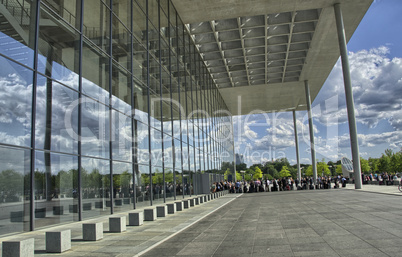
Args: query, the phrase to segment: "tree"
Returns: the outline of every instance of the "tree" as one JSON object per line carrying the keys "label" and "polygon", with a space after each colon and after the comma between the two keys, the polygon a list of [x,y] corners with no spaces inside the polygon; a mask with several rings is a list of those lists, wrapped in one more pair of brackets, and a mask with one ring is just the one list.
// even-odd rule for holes
{"label": "tree", "polygon": [[275,178],[279,178],[279,174],[278,172],[272,164],[267,164],[269,165],[265,165],[266,174],[270,175]]}
{"label": "tree", "polygon": [[224,179],[227,180],[228,180],[228,177],[231,173],[229,168],[228,167],[224,173]]}
{"label": "tree", "polygon": [[253,177],[253,179],[257,180],[262,178],[262,173],[261,169],[257,166],[256,168],[255,166],[255,171]]}
{"label": "tree", "polygon": [[379,161],[377,165],[379,171],[382,172],[389,172],[390,170],[390,159],[389,155],[382,154],[382,155],[379,159]]}
{"label": "tree", "polygon": [[308,167],[304,169],[305,171],[305,175],[308,176],[313,176],[313,172],[312,165],[309,165]]}
{"label": "tree", "polygon": [[292,178],[295,178],[293,179],[297,178],[297,168],[296,168],[292,166],[288,167],[288,168]]}
{"label": "tree", "polygon": [[379,159],[377,158],[371,158],[371,156],[368,160],[370,168],[371,171],[376,172],[378,171],[378,167]]}
{"label": "tree", "polygon": [[236,180],[238,181],[242,181],[243,179],[242,174],[240,172],[236,172]]}
{"label": "tree", "polygon": [[290,165],[289,160],[288,162],[287,158],[282,158],[275,160],[273,163],[274,166],[276,170],[281,170],[283,166],[285,166],[289,167]]}
{"label": "tree", "polygon": [[232,162],[222,162],[221,166],[221,170],[220,173],[223,174],[224,174],[224,172],[228,169],[231,171],[229,172],[233,172],[234,170],[234,163]]}
{"label": "tree", "polygon": [[360,157],[360,160],[361,172],[364,173],[368,174],[370,171],[370,166],[368,160],[363,159],[365,158]]}
{"label": "tree", "polygon": [[324,158],[322,161],[317,163],[317,175],[320,176],[322,175],[327,176],[331,175],[331,173],[327,164],[326,162],[325,164]]}
{"label": "tree", "polygon": [[283,166],[282,167],[282,168],[279,174],[281,177],[290,177],[291,175],[291,174],[286,165],[285,165]]}
{"label": "tree", "polygon": [[343,173],[342,169],[342,165],[340,164],[338,165],[336,165],[336,172],[338,175],[342,175]]}
{"label": "tree", "polygon": [[390,169],[393,173],[397,173],[402,171],[402,151],[395,153],[391,156],[390,161]]}
{"label": "tree", "polygon": [[236,171],[245,170],[247,169],[247,164],[243,163],[239,163],[241,164],[236,165]]}

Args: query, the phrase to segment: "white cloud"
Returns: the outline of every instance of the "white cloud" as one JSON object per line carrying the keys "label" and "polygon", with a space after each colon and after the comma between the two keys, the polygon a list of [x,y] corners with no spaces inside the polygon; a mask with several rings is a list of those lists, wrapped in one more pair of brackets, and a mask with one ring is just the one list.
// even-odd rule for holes
{"label": "white cloud", "polygon": [[[355,108],[355,112],[357,121],[370,127],[375,127],[381,119],[385,119],[397,130],[402,130],[402,98],[400,97],[402,94],[402,58],[396,58],[390,59],[386,56],[390,51],[385,47],[379,47],[368,51],[364,50],[354,53],[349,53],[350,69],[353,89]],[[337,108],[329,108],[331,111],[324,110],[320,110],[313,112],[318,121],[325,125],[332,122],[345,123],[347,120],[342,71],[340,61],[338,61],[326,82],[325,89],[322,93],[320,99],[326,99],[321,102],[327,105],[327,100],[334,96],[339,96],[339,100]]]}

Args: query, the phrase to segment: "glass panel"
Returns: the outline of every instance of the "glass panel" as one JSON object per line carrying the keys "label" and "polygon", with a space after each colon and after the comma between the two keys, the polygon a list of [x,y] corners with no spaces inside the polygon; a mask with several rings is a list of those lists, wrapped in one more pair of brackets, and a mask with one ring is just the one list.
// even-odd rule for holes
{"label": "glass panel", "polygon": [[83,211],[83,219],[101,215],[106,215],[110,214],[110,166],[108,160],[104,160],[91,158],[87,158],[83,157],[81,161],[82,165],[81,175],[82,179]]}
{"label": "glass panel", "polygon": [[151,23],[156,27],[158,26],[158,2],[160,1],[156,0],[149,0],[148,3],[148,17]]}
{"label": "glass panel", "polygon": [[187,144],[183,142],[182,145],[182,150],[181,155],[182,153],[183,166],[183,170],[188,170],[189,168],[189,159],[188,146]]}
{"label": "glass panel", "polygon": [[119,213],[120,211],[133,209],[133,180],[132,163],[127,163],[113,161],[113,189],[114,211]]}
{"label": "glass panel", "polygon": [[132,132],[131,118],[118,112],[113,110],[112,113],[112,156],[114,160],[119,160],[131,162],[132,160],[132,149],[131,130]]}
{"label": "glass panel", "polygon": [[150,94],[150,101],[151,109],[150,111],[151,121],[150,125],[155,128],[159,130],[160,130],[162,125],[161,120],[161,102],[160,95],[151,91]]}
{"label": "glass panel", "polygon": [[146,86],[140,83],[136,83],[134,80],[134,119],[138,120],[146,124],[148,124],[148,94]]}
{"label": "glass panel", "polygon": [[[34,60],[33,41],[29,43],[29,39],[32,38],[35,31],[36,15],[31,15],[34,13],[35,7],[31,5],[31,1],[24,1],[17,6],[11,1],[1,1],[2,8],[0,8],[0,14],[2,18],[2,25],[0,35],[0,53],[1,53],[19,62],[32,68]],[[2,64],[1,67],[5,67]]]}
{"label": "glass panel", "polygon": [[0,235],[16,232],[29,231],[29,216],[30,211],[28,203],[29,203],[30,191],[30,151],[28,150],[0,147],[0,161],[1,165],[0,172],[0,186],[1,190],[0,207],[0,221],[2,225],[0,227]]}
{"label": "glass panel", "polygon": [[188,137],[188,130],[186,110],[186,92],[184,91],[184,85],[182,85],[182,89],[183,89],[180,93],[180,97],[181,103],[180,102],[181,108],[181,140],[186,143],[188,142],[187,135]]}
{"label": "glass panel", "polygon": [[[152,186],[153,192],[153,201],[157,203],[158,202],[162,202],[163,200],[163,187],[164,183],[163,178],[163,171],[161,167],[153,167],[152,170],[152,180],[153,188]],[[168,197],[168,190],[167,192],[166,191]],[[172,184],[169,185],[172,187]]]}
{"label": "glass panel", "polygon": [[148,126],[142,123],[135,120],[134,119],[135,129],[135,143],[134,154],[135,162],[137,163],[141,163],[148,164],[149,162],[149,135]]}
{"label": "glass panel", "polygon": [[[181,142],[179,140],[175,139],[174,140],[174,145],[175,157],[174,155],[175,161],[175,169],[178,170],[182,170],[182,159],[181,146]],[[184,149],[183,150],[184,152]]]}
{"label": "glass panel", "polygon": [[109,48],[110,30],[109,26],[110,22],[110,10],[100,1],[84,1],[84,16],[83,31],[84,35],[103,50],[107,52]]}
{"label": "glass panel", "polygon": [[194,144],[194,125],[191,120],[186,121],[188,122],[188,142],[192,147]]}
{"label": "glass panel", "polygon": [[145,36],[146,34],[146,24],[147,20],[145,15],[143,11],[138,7],[136,3],[135,2],[133,9],[133,27],[132,32],[136,39],[140,42],[145,46],[147,45]]}
{"label": "glass panel", "polygon": [[89,44],[86,40],[83,44],[82,63],[82,92],[87,95],[105,104],[109,104],[109,57],[103,52],[93,44]]}
{"label": "glass panel", "polygon": [[149,166],[143,165],[136,165],[135,168],[136,173],[135,177],[136,189],[136,200],[137,206],[135,207],[149,206],[150,204],[150,187],[149,170]]}
{"label": "glass panel", "polygon": [[[173,169],[169,168],[165,168],[165,182],[166,198],[169,199],[170,202],[174,196],[174,190],[175,190],[174,186]],[[162,193],[163,195],[163,192]]]}
{"label": "glass panel", "polygon": [[195,160],[194,151],[194,147],[190,146],[189,145],[189,149],[190,165],[190,170],[193,171],[195,170]]}
{"label": "glass panel", "polygon": [[130,28],[131,12],[131,1],[113,1],[113,12],[127,28]]}
{"label": "glass panel", "polygon": [[155,129],[151,128],[151,141],[152,165],[155,166],[162,166],[162,136],[160,131]]}
{"label": "glass panel", "polygon": [[[179,124],[181,123],[180,119],[179,112],[175,107],[173,110],[173,136],[179,140],[182,132],[180,125],[183,129],[183,125]],[[185,132],[183,136],[183,137],[186,136]],[[184,123],[183,121],[182,123]]]}
{"label": "glass panel", "polygon": [[134,38],[133,49],[133,64],[132,62],[133,68],[133,76],[134,76],[140,81],[145,84],[147,84],[147,68],[146,70],[147,64],[147,55],[146,48],[140,43],[135,39]]}
{"label": "glass panel", "polygon": [[[112,31],[112,56],[114,60],[115,60],[122,66],[126,69],[130,69],[131,55],[131,34],[127,29],[116,16],[113,15],[113,19],[112,24],[113,24]],[[128,3],[130,1],[122,1]]]}
{"label": "glass panel", "polygon": [[35,227],[37,228],[70,221],[78,221],[78,213],[79,209],[78,202],[79,193],[78,184],[78,157],[76,156],[56,154],[45,152],[37,151],[35,158],[35,170],[34,174],[35,182]]}
{"label": "glass panel", "polygon": [[77,6],[81,6],[81,1],[77,0],[71,0],[67,1],[61,0],[42,0],[44,1],[40,1],[47,6],[46,8],[50,10],[54,13],[58,15],[59,17],[55,17],[59,23],[60,21],[59,16],[60,17],[64,19],[66,21],[72,26],[79,30],[80,26],[80,14],[78,11]]}
{"label": "glass panel", "polygon": [[146,10],[147,2],[146,0],[136,0],[136,2],[142,10]]}
{"label": "glass panel", "polygon": [[118,65],[114,63],[113,65],[112,78],[112,94],[113,92],[112,101],[112,107],[126,114],[131,116],[131,78],[127,71],[123,69]]}
{"label": "glass panel", "polygon": [[181,198],[183,196],[184,192],[186,189],[183,184],[182,171],[177,169],[176,171],[175,169],[176,185],[176,196],[177,198]]}
{"label": "glass panel", "polygon": [[174,149],[172,147],[172,137],[165,134],[164,135],[163,141],[164,143],[163,162],[164,162],[165,168],[173,168],[173,157],[174,157],[173,153]]}
{"label": "glass panel", "polygon": [[[78,89],[79,57],[78,53],[79,51],[79,33],[68,24],[62,20],[58,20],[58,18],[50,14],[52,13],[47,6],[41,4],[40,19],[47,22],[40,22],[39,33],[39,46],[38,67],[38,71],[75,89]],[[54,24],[51,26],[48,24]]]}
{"label": "glass panel", "polygon": [[32,90],[32,84],[33,73],[25,68],[13,62],[2,57],[0,57],[0,108],[0,142],[8,144],[24,146],[30,146],[31,134]]}
{"label": "glass panel", "polygon": [[86,97],[82,97],[82,114],[81,131],[82,153],[83,155],[106,158],[109,158],[109,142],[110,138],[109,119],[109,110],[106,106]]}
{"label": "glass panel", "polygon": [[42,76],[38,76],[37,89],[35,139],[36,148],[69,153],[78,153],[78,93],[47,78]]}
{"label": "glass panel", "polygon": [[171,136],[172,134],[172,127],[171,101],[163,101],[162,104],[162,118],[163,132]]}

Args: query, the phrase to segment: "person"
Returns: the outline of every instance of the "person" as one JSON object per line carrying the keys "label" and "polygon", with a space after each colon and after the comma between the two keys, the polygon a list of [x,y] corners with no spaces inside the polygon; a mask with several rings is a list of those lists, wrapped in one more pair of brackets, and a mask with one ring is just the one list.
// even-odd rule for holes
{"label": "person", "polygon": [[342,187],[346,187],[346,178],[342,176],[341,179],[342,183]]}
{"label": "person", "polygon": [[235,185],[236,193],[239,193],[240,183],[239,181],[236,181]]}
{"label": "person", "polygon": [[253,193],[255,188],[254,189],[255,185],[253,180],[251,180],[250,183],[249,189],[249,193]]}
{"label": "person", "polygon": [[266,181],[266,192],[269,192],[270,190],[270,181],[268,178]]}

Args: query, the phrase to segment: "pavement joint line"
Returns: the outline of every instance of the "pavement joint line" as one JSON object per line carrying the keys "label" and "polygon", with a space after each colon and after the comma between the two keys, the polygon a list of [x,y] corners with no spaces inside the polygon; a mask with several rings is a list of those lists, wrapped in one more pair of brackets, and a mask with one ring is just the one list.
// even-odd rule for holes
{"label": "pavement joint line", "polygon": [[135,255],[132,257],[138,257],[148,252],[154,248],[158,246],[176,235],[181,232],[195,224],[208,216],[222,208],[228,204],[235,200],[242,195],[244,194],[242,193],[241,193],[234,198],[215,209],[210,211],[210,212],[194,221],[176,232],[170,235],[164,239],[154,244],[150,247]]}
{"label": "pavement joint line", "polygon": [[370,193],[379,194],[389,195],[398,196],[402,196],[402,194],[398,194],[398,192],[394,193],[381,192],[371,191],[363,189],[356,189],[350,188],[346,188],[346,190],[355,190],[353,191],[358,192]]}

